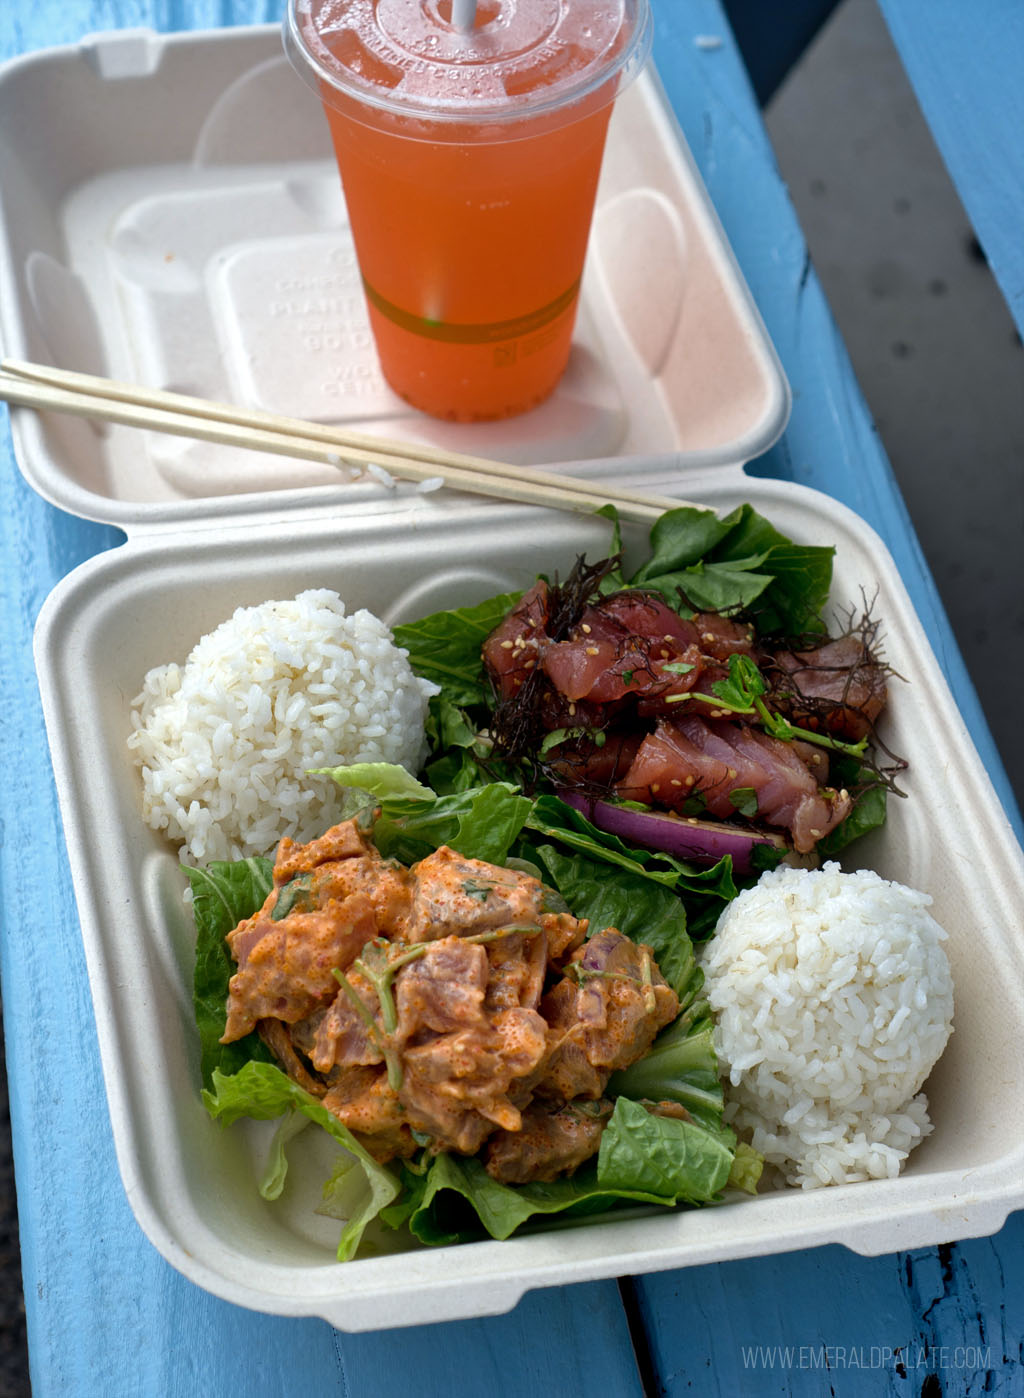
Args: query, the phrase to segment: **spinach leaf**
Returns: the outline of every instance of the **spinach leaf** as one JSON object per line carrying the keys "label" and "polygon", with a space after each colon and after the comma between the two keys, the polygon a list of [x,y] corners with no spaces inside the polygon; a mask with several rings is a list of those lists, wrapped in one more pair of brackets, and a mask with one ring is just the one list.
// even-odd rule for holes
{"label": "spinach leaf", "polygon": [[857,795],[853,808],[845,819],[818,843],[817,849],[822,858],[833,856],[854,840],[885,823],[888,794],[885,784],[878,781]]}
{"label": "spinach leaf", "polygon": [[443,795],[465,790],[488,780],[501,780],[506,765],[493,758],[493,742],[477,722],[471,720],[467,711],[452,703],[444,692],[431,698],[428,715],[427,734],[431,752],[438,755],[427,761],[425,774],[434,792]]}
{"label": "spinach leaf", "polygon": [[297,875],[288,881],[280,891],[270,915],[270,921],[279,922],[294,912],[307,912],[313,909],[313,877],[311,871]]}
{"label": "spinach leaf", "polygon": [[685,908],[672,890],[639,875],[624,873],[609,879],[607,865],[579,854],[566,855],[549,843],[536,850],[550,880],[565,899],[575,916],[589,919],[589,936],[612,926],[633,940],[647,945],[667,982],[681,998],[694,976],[695,962],[692,943],[687,933]]}
{"label": "spinach leaf", "polygon": [[645,586],[662,594],[668,603],[678,609],[683,596],[693,609],[726,613],[742,609],[750,610],[774,580],[769,573],[706,562],[699,562],[686,571],[661,575],[650,580]]}
{"label": "spinach leaf", "polygon": [[834,548],[799,545],[788,539],[747,503],[720,519],[714,512],[687,507],[667,512],[651,527],[651,558],[631,577],[630,585],[653,588],[678,605],[680,590],[695,607],[724,611],[742,608],[756,612],[759,629],[766,633],[795,634],[822,629],[820,614],[826,603],[831,583]]}
{"label": "spinach leaf", "polygon": [[655,521],[650,532],[651,557],[633,576],[630,581],[633,586],[648,585],[653,578],[677,572],[698,562],[725,539],[735,526],[738,511],[721,520],[714,511],[687,506],[666,512]]}
{"label": "spinach leaf", "polygon": [[426,801],[383,799],[381,813],[374,826],[374,841],[382,855],[411,864],[443,845],[448,845],[466,857],[503,864],[529,813],[532,803],[513,784],[496,782]]}
{"label": "spinach leaf", "polygon": [[831,584],[834,549],[830,547],[800,546],[790,544],[772,551],[765,564],[765,570],[772,573],[773,583],[754,608],[758,628],[762,633],[787,636],[826,631],[821,614],[827,602]]}
{"label": "spinach leaf", "polygon": [[410,663],[418,675],[442,686],[449,702],[460,705],[472,705],[485,702],[486,692],[481,663],[482,644],[521,597],[521,592],[512,592],[489,598],[474,606],[437,612],[419,621],[393,627],[395,644],[408,651]]}

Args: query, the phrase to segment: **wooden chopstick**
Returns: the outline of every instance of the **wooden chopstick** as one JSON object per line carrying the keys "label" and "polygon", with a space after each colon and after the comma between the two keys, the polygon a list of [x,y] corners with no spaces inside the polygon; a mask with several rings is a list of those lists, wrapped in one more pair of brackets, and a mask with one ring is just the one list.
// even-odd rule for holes
{"label": "wooden chopstick", "polygon": [[378,466],[397,478],[420,481],[438,478],[454,488],[513,501],[587,512],[612,503],[625,519],[649,523],[665,511],[687,504],[683,500],[638,492],[421,445],[374,437],[258,410],[245,410],[236,406],[13,359],[0,360],[0,399],[39,410],[53,410],[130,426],[333,465]]}

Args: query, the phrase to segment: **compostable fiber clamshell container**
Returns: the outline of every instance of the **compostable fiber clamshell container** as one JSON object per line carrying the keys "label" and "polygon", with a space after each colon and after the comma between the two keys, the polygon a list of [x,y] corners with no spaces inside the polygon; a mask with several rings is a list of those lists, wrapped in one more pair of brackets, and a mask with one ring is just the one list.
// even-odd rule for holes
{"label": "compostable fiber clamshell container", "polygon": [[[210,1292],[263,1312],[320,1316],[350,1331],[504,1312],[528,1289],[839,1242],[869,1255],[993,1232],[1024,1199],[1024,960],[1019,936],[1024,893],[1021,853],[884,544],[850,510],[801,486],[748,478],[741,468],[783,431],[790,397],[781,369],[651,69],[620,98],[612,123],[570,369],[552,400],[525,418],[465,429],[421,418],[389,392],[376,368],[332,154],[319,106],[286,66],[276,26],[196,34],[111,33],[0,68],[0,336],[5,354],[322,421],[652,490],[724,512],[747,500],[795,540],[836,545],[833,603],[837,619],[868,594],[885,627],[886,655],[896,671],[884,739],[910,763],[884,829],[851,847],[849,861],[931,893],[935,918],[947,929],[956,995],[955,1034],[926,1087],[935,1128],[898,1179],[809,1191],[781,1190],[696,1211],[632,1211],[483,1242],[427,1250],[382,1229],[354,1262],[335,1262],[338,1224],[315,1213],[335,1146],[307,1131],[292,1153],[286,1194],[267,1204],[255,1188],[272,1125],[246,1121],[224,1131],[203,1109],[190,999],[192,932],[176,851],[142,822],[140,782],[126,745],[132,702],[149,667],[178,659],[238,606],[326,586],[393,623],[477,600],[608,551],[607,521],[372,480],[344,482],[333,469],[26,410],[11,412],[18,465],[34,490],[71,513],[120,525],[128,542],[77,567],[45,602],[36,631],[36,660],[83,936],[119,1168],[138,1222],[169,1263]],[[639,559],[647,531],[625,526],[626,551]]]}

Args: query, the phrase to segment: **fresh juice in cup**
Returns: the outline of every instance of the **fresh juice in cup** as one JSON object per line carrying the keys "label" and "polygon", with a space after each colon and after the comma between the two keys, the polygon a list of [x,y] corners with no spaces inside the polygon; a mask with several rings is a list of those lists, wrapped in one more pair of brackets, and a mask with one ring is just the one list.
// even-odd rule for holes
{"label": "fresh juice in cup", "polygon": [[477,0],[473,28],[457,27],[449,0],[290,0],[285,34],[291,60],[321,94],[335,149],[382,372],[396,392],[418,409],[449,420],[477,421],[511,416],[538,404],[553,391],[567,364],[606,133],[615,95],[643,64],[649,48],[648,0]]}

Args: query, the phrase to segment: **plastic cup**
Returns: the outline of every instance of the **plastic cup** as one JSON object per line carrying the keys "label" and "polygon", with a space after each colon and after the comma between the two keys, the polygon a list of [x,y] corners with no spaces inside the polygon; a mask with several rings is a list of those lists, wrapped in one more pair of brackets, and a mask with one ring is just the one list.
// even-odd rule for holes
{"label": "plastic cup", "polygon": [[647,0],[478,0],[474,28],[467,32],[452,24],[452,0],[289,0],[284,45],[297,70],[321,96],[334,144],[371,323],[384,376],[401,398],[431,415],[460,422],[508,417],[536,406],[553,391],[567,364],[607,127],[615,97],[642,66],[649,52],[651,24]]}

